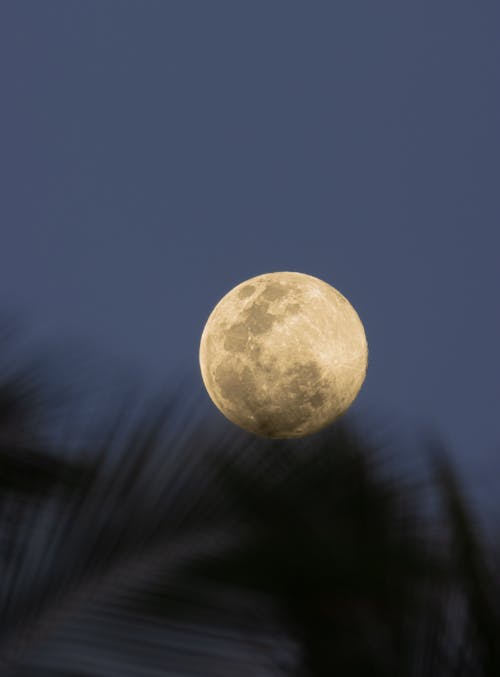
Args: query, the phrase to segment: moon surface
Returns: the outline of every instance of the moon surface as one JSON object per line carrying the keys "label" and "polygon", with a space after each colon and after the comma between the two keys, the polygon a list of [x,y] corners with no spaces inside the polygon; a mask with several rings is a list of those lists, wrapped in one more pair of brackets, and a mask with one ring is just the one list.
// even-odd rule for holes
{"label": "moon surface", "polygon": [[368,354],[365,332],[359,316],[346,298],[330,285],[315,277],[297,272],[275,272],[257,276],[239,284],[223,297],[210,314],[201,337],[199,357],[203,382],[213,402],[228,419],[245,430],[265,437],[278,438],[302,437],[317,431],[329,424],[346,411],[358,394],[366,374]]}

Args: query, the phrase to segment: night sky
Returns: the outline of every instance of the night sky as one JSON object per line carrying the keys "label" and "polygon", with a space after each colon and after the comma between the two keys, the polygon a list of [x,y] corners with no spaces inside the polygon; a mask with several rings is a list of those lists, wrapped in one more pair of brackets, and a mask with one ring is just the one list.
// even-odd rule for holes
{"label": "night sky", "polygon": [[35,340],[84,345],[115,368],[135,372],[156,388],[182,370],[201,391],[198,363],[199,336],[212,307],[233,285],[260,273],[283,270],[301,271],[321,278],[340,290],[354,305],[364,323],[371,352],[367,380],[352,410],[359,415],[401,422],[408,428],[436,425],[478,487],[496,483],[500,466],[500,307],[500,4],[494,0],[301,2],[266,0],[237,1],[3,0],[0,5],[0,311],[19,318]]}

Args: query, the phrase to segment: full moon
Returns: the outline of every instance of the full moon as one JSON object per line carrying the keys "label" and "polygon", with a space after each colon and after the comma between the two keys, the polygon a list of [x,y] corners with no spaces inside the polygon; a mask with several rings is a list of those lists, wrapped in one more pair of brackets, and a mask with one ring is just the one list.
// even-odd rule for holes
{"label": "full moon", "polygon": [[365,332],[359,316],[346,298],[329,284],[313,276],[296,272],[274,272],[253,277],[236,286],[221,299],[208,318],[201,337],[199,356],[202,378],[208,393],[216,406],[228,419],[245,430],[265,437],[278,438],[302,437],[315,432],[331,423],[348,409],[358,394],[366,374],[368,354]]}

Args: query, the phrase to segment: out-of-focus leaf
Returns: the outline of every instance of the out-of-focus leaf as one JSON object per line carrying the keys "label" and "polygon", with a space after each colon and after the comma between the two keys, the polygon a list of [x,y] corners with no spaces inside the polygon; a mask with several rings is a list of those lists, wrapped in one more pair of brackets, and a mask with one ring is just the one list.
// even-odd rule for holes
{"label": "out-of-focus leaf", "polygon": [[467,606],[468,624],[471,630],[469,640],[478,644],[478,655],[484,675],[500,675],[500,591],[498,578],[494,578],[490,562],[485,550],[484,537],[467,504],[457,476],[442,445],[435,443],[434,452],[434,460],[442,497],[449,520],[453,552],[451,563],[459,585],[463,591]]}
{"label": "out-of-focus leaf", "polygon": [[[0,450],[0,673],[6,677],[72,676],[241,675],[297,674],[312,676],[429,677],[498,677],[498,588],[486,551],[449,465],[438,462],[439,487],[448,508],[442,529],[429,522],[418,483],[392,475],[380,451],[345,425],[337,425],[321,435],[304,440],[267,442],[244,434],[221,437],[177,410],[183,394],[139,414],[129,403],[108,426],[99,443],[87,444],[85,460],[73,458],[40,442],[29,426],[31,405],[12,387],[8,395],[12,402]],[[445,543],[446,525],[453,535],[453,548]]]}

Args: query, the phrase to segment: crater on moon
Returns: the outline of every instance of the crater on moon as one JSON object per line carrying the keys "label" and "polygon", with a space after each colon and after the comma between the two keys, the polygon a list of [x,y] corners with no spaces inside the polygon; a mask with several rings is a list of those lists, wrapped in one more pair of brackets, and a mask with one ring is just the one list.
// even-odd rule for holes
{"label": "crater on moon", "polygon": [[256,288],[252,285],[246,285],[241,288],[238,293],[239,298],[242,299],[246,298],[250,296],[254,293],[255,289]]}
{"label": "crater on moon", "polygon": [[283,272],[261,275],[240,284],[223,297],[211,313],[203,332],[200,345],[200,364],[203,380],[211,399],[226,417],[246,430],[269,437],[296,437],[312,433],[330,423],[348,408],[356,396],[364,380],[367,364],[367,347],[364,329],[354,308],[337,290],[317,278],[300,273]]}

